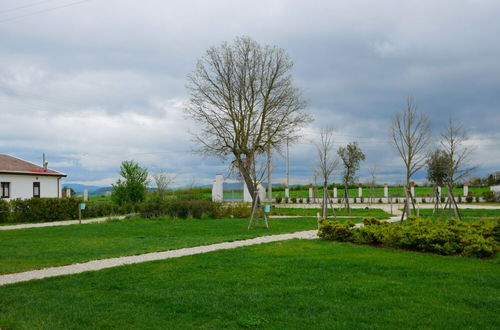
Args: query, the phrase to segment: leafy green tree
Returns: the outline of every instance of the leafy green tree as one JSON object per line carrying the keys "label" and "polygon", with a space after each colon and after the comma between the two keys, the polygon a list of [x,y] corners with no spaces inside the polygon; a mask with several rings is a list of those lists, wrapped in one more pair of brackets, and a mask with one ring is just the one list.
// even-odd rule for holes
{"label": "leafy green tree", "polygon": [[148,181],[148,173],[147,169],[140,166],[137,162],[131,161],[123,161],[120,167],[120,172],[121,178],[116,183],[112,185],[113,191],[112,197],[113,201],[121,205],[127,203],[137,203],[145,200]]}
{"label": "leafy green tree", "polygon": [[353,142],[344,147],[339,147],[338,151],[338,155],[342,163],[344,170],[343,168],[342,176],[344,184],[344,196],[346,208],[350,214],[349,197],[348,191],[349,189],[349,184],[354,184],[356,173],[359,169],[361,161],[365,160],[365,154],[361,150],[357,143],[358,142]]}

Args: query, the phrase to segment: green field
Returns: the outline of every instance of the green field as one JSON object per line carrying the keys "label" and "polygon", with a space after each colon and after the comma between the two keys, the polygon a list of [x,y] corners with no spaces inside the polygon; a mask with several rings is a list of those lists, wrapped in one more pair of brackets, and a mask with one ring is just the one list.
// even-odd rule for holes
{"label": "green field", "polygon": [[274,219],[269,220],[270,229],[258,228],[251,230],[247,229],[248,219],[192,220],[176,220],[161,218],[153,220],[136,218],[136,219],[110,221],[90,224],[0,231],[0,273],[9,273],[105,258],[182,248],[250,238],[265,235],[316,229],[318,224],[315,218]]}
{"label": "green field", "polygon": [[[379,219],[388,219],[391,215],[381,209],[367,209],[353,208],[349,214],[345,209],[335,209],[335,214],[338,216],[348,216],[371,217],[375,217]],[[316,208],[271,208],[271,215],[289,215],[316,216],[319,211],[321,215],[321,210]],[[333,213],[332,210],[328,208],[328,215],[332,217]]]}
{"label": "green field", "polygon": [[238,329],[245,328],[288,329],[407,329],[411,328],[468,329],[498,329],[500,325],[500,281],[499,258],[484,260],[472,258],[449,257],[317,240],[291,240],[160,261],[120,267],[99,271],[21,283],[0,287],[0,329],[110,329]]}
{"label": "green field", "polygon": [[[483,218],[486,219],[500,219],[500,209],[460,209],[460,213],[463,220],[479,220]],[[420,209],[419,213],[421,217],[430,217],[436,219],[442,218],[442,213],[440,209],[437,213],[433,213],[433,209]],[[444,217],[455,217],[453,210],[446,209],[444,213]]]}

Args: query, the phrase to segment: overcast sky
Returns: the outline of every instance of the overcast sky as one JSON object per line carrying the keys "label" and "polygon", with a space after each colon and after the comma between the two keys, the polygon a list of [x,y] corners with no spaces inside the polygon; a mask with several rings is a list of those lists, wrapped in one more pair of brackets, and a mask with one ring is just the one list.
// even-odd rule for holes
{"label": "overcast sky", "polygon": [[[65,182],[108,185],[117,180],[120,161],[131,159],[136,160],[153,172],[162,170],[178,174],[177,184],[210,183],[218,172],[226,174],[227,165],[216,159],[204,158],[190,152],[194,147],[189,133],[197,127],[183,116],[183,108],[187,98],[186,75],[194,70],[197,61],[208,48],[243,35],[251,37],[261,44],[277,45],[285,50],[295,63],[293,74],[296,83],[309,103],[307,110],[316,120],[304,130],[304,140],[290,149],[291,184],[311,182],[315,156],[313,141],[320,127],[330,125],[335,128],[336,147],[357,140],[367,157],[361,168],[359,181],[365,181],[370,166],[378,166],[378,182],[396,183],[403,181],[403,166],[389,140],[391,118],[404,108],[407,96],[412,94],[420,110],[431,118],[435,143],[448,118],[464,124],[469,130],[469,143],[474,149],[474,164],[479,166],[477,176],[500,170],[500,0],[332,1],[246,1],[74,0],[1,0],[0,5],[0,151],[38,163],[45,151],[51,168],[68,174]],[[276,183],[285,181],[284,157],[275,155],[273,175]],[[424,178],[425,173],[418,173],[416,180]]]}

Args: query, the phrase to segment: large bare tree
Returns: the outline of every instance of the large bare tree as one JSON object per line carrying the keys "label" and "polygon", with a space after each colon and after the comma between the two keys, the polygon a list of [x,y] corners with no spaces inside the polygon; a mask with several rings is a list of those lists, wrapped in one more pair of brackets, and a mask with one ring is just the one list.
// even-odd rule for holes
{"label": "large bare tree", "polygon": [[467,135],[467,130],[460,124],[454,123],[452,119],[450,118],[444,132],[441,134],[442,138],[440,143],[447,157],[447,168],[446,166],[447,175],[444,177],[448,192],[448,199],[447,204],[454,209],[455,215],[458,219],[462,219],[453,192],[453,188],[456,183],[470,176],[477,166],[469,166],[472,151],[473,150],[466,145]]}
{"label": "large bare tree", "polygon": [[344,185],[344,195],[345,207],[350,214],[349,195],[349,184],[353,184],[356,177],[356,173],[359,169],[361,161],[365,159],[365,154],[361,150],[357,143],[358,142],[353,142],[344,147],[339,147],[338,152],[339,157],[342,162],[343,168],[342,176]]}
{"label": "large bare tree", "polygon": [[327,218],[328,196],[328,183],[333,171],[337,168],[339,163],[338,158],[334,157],[333,145],[334,143],[334,138],[333,134],[334,132],[332,127],[325,127],[320,130],[320,139],[316,144],[318,159],[316,172],[323,182],[322,216],[323,218]]}
{"label": "large bare tree", "polygon": [[188,77],[187,87],[190,94],[190,100],[185,110],[189,117],[201,125],[195,137],[201,146],[199,151],[205,154],[215,156],[223,160],[231,159],[233,168],[239,173],[245,182],[252,196],[256,197],[258,175],[256,161],[269,147],[279,150],[286,141],[293,142],[297,140],[301,128],[311,121],[311,117],[304,112],[306,105],[299,89],[294,86],[291,74],[293,63],[283,49],[273,46],[263,46],[248,37],[239,37],[231,44],[226,42],[218,47],[210,47],[202,58],[198,62],[196,68]]}
{"label": "large bare tree", "polygon": [[413,98],[409,95],[406,107],[402,112],[395,115],[392,122],[392,126],[391,135],[393,143],[404,163],[406,172],[405,194],[405,207],[400,221],[403,221],[405,214],[410,215],[410,200],[415,213],[414,196],[412,196],[410,187],[411,177],[425,165],[431,134],[431,125],[430,121],[426,115],[418,112],[417,107],[413,102]]}

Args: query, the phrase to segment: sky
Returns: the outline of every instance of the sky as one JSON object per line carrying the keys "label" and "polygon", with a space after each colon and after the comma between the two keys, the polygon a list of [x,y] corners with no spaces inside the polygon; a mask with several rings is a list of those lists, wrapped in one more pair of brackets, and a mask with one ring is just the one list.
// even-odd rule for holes
{"label": "sky", "polygon": [[[177,185],[212,183],[217,173],[227,174],[228,162],[194,153],[197,146],[192,140],[198,126],[185,117],[184,110],[189,97],[186,87],[186,78],[209,47],[232,41],[239,36],[249,36],[258,42],[283,48],[295,64],[292,73],[295,85],[301,89],[308,104],[306,110],[315,120],[302,131],[303,138],[290,148],[290,184],[306,184],[312,182],[316,159],[315,143],[321,127],[330,126],[335,129],[335,148],[356,140],[367,156],[360,169],[358,181],[364,183],[369,176],[369,168],[376,166],[378,183],[399,183],[403,181],[404,167],[389,138],[392,117],[403,109],[410,94],[421,112],[429,116],[434,131],[430,148],[437,146],[445,124],[451,118],[468,130],[467,146],[473,149],[471,164],[479,166],[475,175],[482,176],[500,169],[500,0],[316,1],[270,0],[264,1],[212,0],[208,1],[56,0],[2,0],[0,5],[0,152],[41,164],[44,152],[51,168],[69,175],[63,182],[106,186],[118,180],[120,162],[133,159],[152,172],[175,173]],[[285,161],[283,155],[275,154],[273,158],[273,183],[283,183],[285,179]],[[425,170],[414,175],[417,182],[425,180]],[[332,180],[337,183],[340,179],[337,171]]]}

